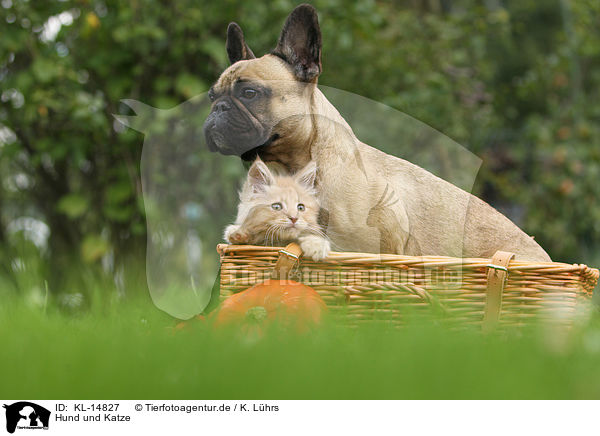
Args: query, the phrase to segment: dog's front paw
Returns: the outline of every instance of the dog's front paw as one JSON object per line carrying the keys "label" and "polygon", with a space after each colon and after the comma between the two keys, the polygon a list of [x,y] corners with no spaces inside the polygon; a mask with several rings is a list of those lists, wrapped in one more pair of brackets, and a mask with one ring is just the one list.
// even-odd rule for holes
{"label": "dog's front paw", "polygon": [[314,261],[319,261],[327,257],[331,249],[330,242],[325,238],[319,236],[313,235],[309,235],[307,236],[303,236],[299,238],[300,245],[305,257],[311,257]]}
{"label": "dog's front paw", "polygon": [[231,244],[247,244],[249,241],[249,234],[245,231],[241,229],[241,226],[233,224],[228,226],[225,230],[224,235],[225,239]]}

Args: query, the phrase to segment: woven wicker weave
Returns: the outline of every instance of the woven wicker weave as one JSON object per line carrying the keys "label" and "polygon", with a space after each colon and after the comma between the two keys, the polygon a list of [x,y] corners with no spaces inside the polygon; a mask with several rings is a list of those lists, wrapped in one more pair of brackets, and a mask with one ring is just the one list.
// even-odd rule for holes
{"label": "woven wicker weave", "polygon": [[[492,259],[466,259],[430,256],[417,257],[398,255],[339,252],[332,252],[325,261],[317,262],[302,258],[292,278],[313,287],[321,296],[334,314],[353,324],[373,320],[390,320],[396,323],[403,323],[408,313],[431,312],[432,308],[445,314],[457,321],[472,324],[481,324],[488,309],[488,276]],[[497,316],[500,325],[521,325],[531,319],[550,319],[557,322],[570,323],[591,298],[599,276],[599,270],[585,266],[551,262],[530,262],[513,260],[509,262],[501,294],[501,308]],[[216,248],[221,256],[221,299],[269,278],[282,247],[239,246],[221,244]]]}

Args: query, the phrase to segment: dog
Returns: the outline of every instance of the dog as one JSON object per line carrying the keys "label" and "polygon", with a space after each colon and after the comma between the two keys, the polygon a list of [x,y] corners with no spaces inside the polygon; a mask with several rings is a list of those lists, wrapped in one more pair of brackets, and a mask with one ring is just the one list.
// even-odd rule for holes
{"label": "dog", "polygon": [[276,47],[271,53],[257,58],[246,43],[241,29],[235,22],[228,25],[226,48],[231,64],[208,92],[213,105],[203,127],[208,150],[228,155],[238,155],[248,162],[258,155],[266,162],[274,162],[293,172],[303,167],[312,159],[318,164],[317,186],[320,202],[324,210],[323,223],[334,248],[341,251],[402,254],[414,256],[430,255],[489,258],[498,250],[516,252],[516,259],[535,261],[550,261],[548,254],[529,236],[502,214],[480,199],[421,168],[405,160],[387,154],[359,141],[348,124],[317,87],[317,80],[322,71],[321,52],[321,34],[316,11],[312,6],[304,4],[294,9],[285,22]]}

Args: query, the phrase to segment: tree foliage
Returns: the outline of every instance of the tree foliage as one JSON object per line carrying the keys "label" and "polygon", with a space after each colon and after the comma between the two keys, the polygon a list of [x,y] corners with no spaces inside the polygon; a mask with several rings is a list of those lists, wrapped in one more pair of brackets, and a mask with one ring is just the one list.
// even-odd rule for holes
{"label": "tree foliage", "polygon": [[[590,0],[500,0],[493,2],[459,0],[375,2],[370,0],[314,1],[320,16],[324,47],[322,84],[350,91],[389,105],[427,123],[482,157],[484,162],[473,192],[500,209],[539,241],[556,260],[600,264],[600,207],[596,188],[600,175],[600,27],[600,3]],[[166,110],[208,89],[226,65],[225,30],[229,20],[240,23],[254,52],[261,55],[273,48],[283,21],[296,3],[289,1],[164,1],[87,0],[47,1],[1,0],[2,37],[0,41],[0,245],[16,254],[32,241],[22,217],[32,217],[49,231],[48,245],[38,244],[35,251],[40,264],[56,275],[77,261],[114,274],[128,258],[143,259],[146,233],[139,167],[143,137],[116,124],[113,114],[130,112],[119,100],[129,97]],[[213,159],[210,167],[233,179],[241,173],[224,159]],[[7,275],[16,266],[3,262]],[[219,189],[209,182],[205,189]]]}

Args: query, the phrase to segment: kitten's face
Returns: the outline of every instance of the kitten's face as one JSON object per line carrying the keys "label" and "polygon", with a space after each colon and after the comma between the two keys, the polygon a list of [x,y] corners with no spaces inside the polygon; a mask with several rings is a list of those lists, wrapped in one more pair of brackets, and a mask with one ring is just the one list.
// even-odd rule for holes
{"label": "kitten's face", "polygon": [[271,172],[261,160],[257,159],[249,170],[246,193],[242,197],[241,207],[248,211],[243,225],[253,234],[254,239],[264,239],[264,244],[273,245],[276,241],[281,242],[297,239],[301,232],[308,231],[315,233],[320,233],[318,222],[319,206],[314,187],[316,176],[316,166],[313,161],[294,175],[284,175]]}
{"label": "kitten's face", "polygon": [[318,221],[319,206],[314,194],[290,177],[275,177],[275,183],[266,187],[265,191],[256,196],[252,215],[257,219],[265,223],[268,227],[265,239],[270,240],[283,240],[296,239],[303,230],[318,230]]}

